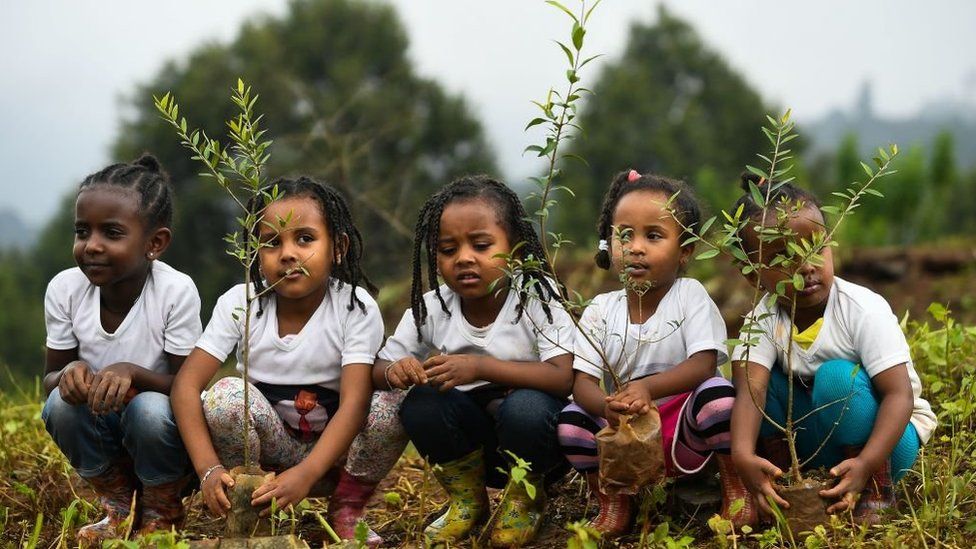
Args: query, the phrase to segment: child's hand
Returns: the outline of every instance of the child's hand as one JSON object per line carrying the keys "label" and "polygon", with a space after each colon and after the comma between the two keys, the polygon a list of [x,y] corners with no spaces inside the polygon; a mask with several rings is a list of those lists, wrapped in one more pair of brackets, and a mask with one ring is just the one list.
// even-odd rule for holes
{"label": "child's hand", "polygon": [[65,367],[61,375],[58,386],[60,395],[63,401],[71,405],[75,405],[84,404],[88,399],[93,377],[93,374],[87,363],[78,360],[72,362]]}
{"label": "child's hand", "polygon": [[442,392],[458,386],[474,382],[482,378],[480,374],[480,364],[483,357],[472,355],[456,355],[442,354],[427,359],[423,365],[429,382],[439,388]]}
{"label": "child's hand", "polygon": [[94,414],[106,414],[112,411],[121,411],[127,393],[131,385],[133,375],[132,371],[133,365],[126,363],[117,363],[106,367],[94,374],[88,394],[88,404]]}
{"label": "child's hand", "polygon": [[414,385],[426,384],[428,378],[423,366],[414,356],[409,356],[400,359],[387,366],[385,376],[391,388],[406,389]]}
{"label": "child's hand", "polygon": [[649,412],[653,401],[650,397],[649,393],[643,385],[639,383],[627,383],[622,390],[612,395],[606,397],[607,407],[619,414],[642,415]]}
{"label": "child's hand", "polygon": [[615,428],[619,425],[620,415],[622,415],[618,413],[611,408],[609,403],[606,403],[604,410],[604,418],[607,420],[608,424]]}
{"label": "child's hand", "polygon": [[231,476],[222,467],[218,470],[214,470],[201,484],[200,489],[203,495],[205,503],[212,514],[222,517],[226,516],[226,512],[231,509],[231,504],[226,495],[224,487],[233,487],[235,483]]}
{"label": "child's hand", "polygon": [[778,478],[783,474],[781,470],[769,461],[755,454],[748,456],[733,456],[733,463],[745,487],[755,496],[762,511],[769,516],[773,516],[773,511],[767,500],[767,496],[782,508],[788,508],[789,504],[774,489],[772,480]]}
{"label": "child's hand", "polygon": [[271,502],[275,500],[277,509],[284,509],[291,505],[296,505],[306,497],[317,478],[313,478],[300,464],[286,470],[269,482],[256,489],[252,494],[252,507],[268,507],[260,512],[261,517],[268,517],[271,513]]}
{"label": "child's hand", "polygon": [[821,497],[832,499],[839,498],[841,499],[826,509],[828,513],[835,513],[844,511],[852,507],[872,475],[873,470],[866,461],[857,456],[843,461],[831,469],[830,473],[835,477],[840,477],[840,481],[832,488],[820,491]]}

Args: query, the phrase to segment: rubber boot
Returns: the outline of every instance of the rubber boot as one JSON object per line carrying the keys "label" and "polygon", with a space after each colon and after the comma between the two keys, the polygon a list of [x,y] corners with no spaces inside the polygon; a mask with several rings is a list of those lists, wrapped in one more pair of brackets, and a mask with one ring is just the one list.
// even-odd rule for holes
{"label": "rubber boot", "polygon": [[187,476],[172,482],[153,486],[145,486],[140,497],[142,512],[142,524],[138,535],[145,535],[157,530],[169,531],[173,528],[180,529],[186,516],[186,511],[182,501],[182,494],[191,478]]}
{"label": "rubber boot", "polygon": [[534,497],[530,496],[523,482],[510,479],[505,491],[507,496],[499,503],[500,508],[490,534],[490,543],[492,547],[519,547],[531,542],[536,536],[544,519],[547,499],[542,475],[528,474],[525,479],[535,488]]}
{"label": "rubber boot", "polygon": [[425,536],[431,544],[450,543],[466,538],[474,528],[483,522],[487,515],[489,503],[486,487],[485,467],[482,450],[479,449],[461,458],[434,466],[433,473],[449,496],[449,506],[446,512],[430,524],[424,531]]}
{"label": "rubber boot", "polygon": [[112,464],[103,474],[83,479],[93,488],[99,499],[99,505],[107,515],[98,522],[84,526],[77,532],[77,542],[82,547],[101,547],[104,540],[123,537],[127,525],[133,525],[138,520],[138,507],[131,523],[126,523],[132,508],[133,498],[138,485],[132,470],[130,460],[122,460]]}
{"label": "rubber boot", "polygon": [[586,474],[586,479],[590,492],[598,500],[599,510],[597,516],[587,525],[598,531],[605,537],[614,537],[622,535],[629,531],[633,513],[633,503],[630,495],[607,495],[600,490],[598,470]]}
{"label": "rubber boot", "polygon": [[[896,503],[889,460],[885,460],[882,466],[872,474],[865,487],[862,491],[853,511],[853,519],[861,524],[869,525],[869,526],[883,523],[883,515],[885,511],[894,507]],[[862,447],[844,447],[843,452],[847,458],[854,458],[860,454]]]}
{"label": "rubber boot", "polygon": [[[350,474],[344,468],[340,471],[338,483],[334,492],[329,500],[328,509],[328,521],[339,537],[345,540],[355,540],[355,530],[359,521],[364,520],[366,505],[376,489],[378,483],[365,481]],[[383,540],[380,536],[367,526],[366,546],[375,547],[381,545]]]}
{"label": "rubber boot", "polygon": [[[736,470],[730,455],[716,453],[719,469],[722,494],[722,505],[720,513],[721,517],[730,521],[737,530],[746,525],[754,527],[759,523],[758,504],[753,496],[744,485]],[[740,510],[733,515],[730,511],[730,507],[736,500],[741,500],[745,503]]]}

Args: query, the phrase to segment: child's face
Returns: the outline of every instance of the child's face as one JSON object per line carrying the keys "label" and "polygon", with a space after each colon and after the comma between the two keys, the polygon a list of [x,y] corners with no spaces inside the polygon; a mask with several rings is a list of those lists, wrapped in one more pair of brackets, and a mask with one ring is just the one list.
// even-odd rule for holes
{"label": "child's face", "polygon": [[625,194],[618,202],[613,215],[614,235],[611,245],[614,268],[619,272],[626,272],[631,282],[637,285],[651,288],[670,287],[690,257],[693,248],[681,246],[683,230],[665,206],[669,197],[660,191],[640,190]]}
{"label": "child's face", "polygon": [[[279,297],[290,299],[300,299],[320,293],[324,294],[326,283],[337,257],[321,207],[315,200],[308,197],[294,197],[281,199],[270,204],[266,209],[259,230],[261,242],[268,244],[259,250],[259,256],[261,272],[269,286],[274,285],[274,290]],[[278,220],[287,220],[283,227]],[[308,274],[301,271],[298,267],[304,267]]]}
{"label": "child's face", "polygon": [[[780,306],[788,308],[792,306],[792,301],[795,297],[797,310],[821,309],[825,307],[834,278],[831,246],[824,246],[820,253],[822,257],[822,265],[816,266],[808,262],[800,266],[796,272],[804,278],[804,289],[797,292],[791,282],[785,285],[785,296],[780,298]],[[812,242],[813,234],[825,232],[823,216],[816,207],[804,207],[792,216],[785,226],[796,234],[789,239],[799,243],[802,238]],[[791,278],[791,272],[797,267],[793,265],[786,268],[768,268],[761,270],[758,278],[761,286],[767,292],[775,292],[777,283]],[[769,266],[776,255],[783,254],[786,246],[785,238],[775,241],[763,243],[761,263]],[[751,257],[756,258],[758,254],[759,240],[754,230],[751,228],[743,233],[743,239]],[[775,225],[776,221],[769,221],[767,225]]]}
{"label": "child's face", "polygon": [[148,231],[140,211],[139,195],[134,191],[113,186],[95,185],[80,192],[76,200],[73,254],[76,263],[92,284],[104,288],[145,277],[148,271],[149,254],[156,256],[162,251],[154,242],[155,231]]}
{"label": "child's face", "polygon": [[488,295],[491,283],[505,275],[501,269],[507,265],[504,259],[493,257],[497,254],[511,253],[511,244],[504,228],[500,225],[495,208],[480,198],[449,203],[444,209],[441,216],[436,258],[438,270],[447,285],[464,299],[479,299]]}

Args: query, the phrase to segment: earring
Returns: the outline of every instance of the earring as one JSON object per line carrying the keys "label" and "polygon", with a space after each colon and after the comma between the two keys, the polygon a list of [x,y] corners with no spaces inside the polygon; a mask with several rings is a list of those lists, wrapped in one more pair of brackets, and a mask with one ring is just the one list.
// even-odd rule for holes
{"label": "earring", "polygon": [[155,252],[150,252],[147,254],[147,258],[150,260],[154,259],[155,254],[153,253]]}

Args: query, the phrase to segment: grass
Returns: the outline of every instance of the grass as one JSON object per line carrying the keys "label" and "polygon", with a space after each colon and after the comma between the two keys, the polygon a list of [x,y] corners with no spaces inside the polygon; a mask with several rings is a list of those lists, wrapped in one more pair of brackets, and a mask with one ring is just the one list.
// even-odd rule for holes
{"label": "grass", "polygon": [[[867,529],[851,525],[845,517],[835,515],[831,523],[804,539],[794,540],[801,547],[976,547],[976,326],[959,325],[940,305],[931,306],[927,321],[903,321],[926,394],[940,418],[939,428],[921,454],[912,473],[898,485],[899,509],[884,525]],[[45,432],[41,419],[41,390],[37,383],[0,393],[0,547],[74,547],[74,533],[80,525],[99,517],[93,497]],[[676,490],[650,489],[642,504],[643,521],[622,540],[601,542],[583,525],[595,509],[587,509],[583,481],[575,474],[553,488],[549,517],[535,547],[608,547],[777,547],[791,544],[776,529],[732,535],[726,523],[713,517],[716,510],[712,504],[696,505],[675,496]],[[382,485],[368,512],[369,523],[394,546],[417,546],[422,529],[446,499],[417,454],[408,451]],[[325,500],[311,499],[292,512],[278,512],[277,532],[300,534],[316,547],[329,538],[320,521],[326,510]],[[157,536],[150,541],[161,547],[186,546],[180,541],[219,535],[221,524],[205,515],[199,497],[193,496],[186,528],[177,536]],[[139,543],[117,544],[134,548]]]}

